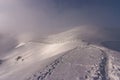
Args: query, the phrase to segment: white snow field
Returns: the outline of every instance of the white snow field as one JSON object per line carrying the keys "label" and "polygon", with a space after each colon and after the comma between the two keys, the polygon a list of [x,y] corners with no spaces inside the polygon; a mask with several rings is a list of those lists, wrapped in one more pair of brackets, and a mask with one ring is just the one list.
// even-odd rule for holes
{"label": "white snow field", "polygon": [[114,51],[101,46],[100,46],[86,42],[83,40],[81,40],[79,32],[80,30],[77,28],[69,31],[60,33],[55,35],[49,36],[43,40],[41,41],[30,41],[26,43],[21,42],[18,46],[15,47],[13,51],[12,51],[6,56],[0,59],[0,80],[120,80],[120,52]]}

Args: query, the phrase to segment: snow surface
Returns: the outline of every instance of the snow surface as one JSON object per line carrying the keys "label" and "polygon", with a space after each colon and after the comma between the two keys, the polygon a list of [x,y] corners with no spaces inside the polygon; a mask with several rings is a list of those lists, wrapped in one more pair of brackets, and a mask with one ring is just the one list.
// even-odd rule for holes
{"label": "snow surface", "polygon": [[78,28],[66,32],[62,32],[62,33],[50,36],[47,38],[41,41],[30,41],[26,43],[22,43],[22,41],[20,44],[16,46],[14,50],[10,52],[10,54],[4,57],[0,60],[0,80],[120,80],[120,52],[114,51],[101,46],[96,45],[86,42],[83,40],[81,40],[79,32],[80,31]]}

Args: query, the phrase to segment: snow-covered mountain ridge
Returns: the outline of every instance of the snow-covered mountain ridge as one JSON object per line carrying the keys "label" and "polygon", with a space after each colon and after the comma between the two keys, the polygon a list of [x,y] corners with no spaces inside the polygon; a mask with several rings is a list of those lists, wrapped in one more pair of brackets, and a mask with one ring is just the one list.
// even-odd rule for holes
{"label": "snow-covered mountain ridge", "polygon": [[71,30],[54,35],[50,36],[48,36],[48,38],[43,39],[39,41],[30,41],[26,43],[22,43],[17,46],[16,46],[14,50],[10,52],[10,54],[0,60],[0,80],[120,80],[120,52],[115,51],[108,49],[104,47],[89,43],[89,42],[84,41],[81,37],[82,34],[79,32],[82,31],[78,28]]}

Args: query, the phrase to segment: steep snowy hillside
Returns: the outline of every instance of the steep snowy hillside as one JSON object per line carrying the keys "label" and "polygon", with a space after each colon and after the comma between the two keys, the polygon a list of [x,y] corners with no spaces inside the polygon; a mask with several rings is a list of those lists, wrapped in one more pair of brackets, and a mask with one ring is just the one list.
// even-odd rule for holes
{"label": "steep snowy hillside", "polygon": [[114,51],[101,46],[98,46],[82,40],[80,32],[81,30],[77,28],[78,29],[73,29],[69,31],[54,35],[47,37],[49,38],[42,39],[42,41],[30,41],[26,43],[22,43],[15,47],[13,51],[9,52],[12,53],[3,58],[1,58],[0,63],[0,80],[120,80],[120,52]]}

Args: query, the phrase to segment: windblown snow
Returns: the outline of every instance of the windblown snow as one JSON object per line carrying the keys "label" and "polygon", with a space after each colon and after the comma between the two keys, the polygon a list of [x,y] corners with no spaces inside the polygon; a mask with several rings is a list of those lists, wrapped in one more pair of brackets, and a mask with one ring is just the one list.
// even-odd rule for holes
{"label": "windblown snow", "polygon": [[79,32],[80,31],[78,28],[69,31],[60,33],[55,35],[49,36],[46,38],[39,41],[30,41],[26,43],[21,42],[20,44],[15,47],[13,51],[12,51],[6,56],[0,59],[0,80],[120,80],[120,52],[114,51],[98,45],[92,44],[81,39]]}

